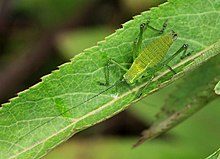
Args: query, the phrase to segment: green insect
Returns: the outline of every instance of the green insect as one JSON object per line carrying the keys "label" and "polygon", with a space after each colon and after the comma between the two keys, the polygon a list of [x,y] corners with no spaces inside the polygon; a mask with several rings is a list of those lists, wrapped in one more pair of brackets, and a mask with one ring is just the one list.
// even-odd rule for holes
{"label": "green insect", "polygon": [[[168,67],[175,75],[175,71],[167,64],[180,53],[183,52],[181,58],[183,58],[190,55],[192,53],[186,53],[188,48],[188,44],[183,44],[183,46],[171,56],[170,57],[166,59],[164,58],[166,55],[169,49],[173,43],[177,38],[177,34],[173,31],[165,34],[156,39],[149,43],[143,48],[142,47],[142,43],[143,35],[144,31],[148,28],[158,32],[161,34],[163,33],[167,26],[167,21],[165,21],[161,30],[155,28],[149,25],[150,21],[149,19],[147,22],[140,25],[140,32],[138,36],[134,42],[133,51],[133,62],[130,68],[128,69],[113,59],[111,58],[108,59],[107,68],[105,74],[106,81],[105,83],[99,82],[100,85],[108,86],[109,84],[109,67],[111,63],[114,64],[126,72],[123,76],[123,77],[122,81],[126,81],[127,84],[132,85],[139,81],[143,80],[145,76],[148,80],[150,76],[150,82],[153,78],[155,73],[160,70],[165,66]],[[142,92],[147,86],[148,85],[146,85],[141,92],[139,96],[141,96]]]}

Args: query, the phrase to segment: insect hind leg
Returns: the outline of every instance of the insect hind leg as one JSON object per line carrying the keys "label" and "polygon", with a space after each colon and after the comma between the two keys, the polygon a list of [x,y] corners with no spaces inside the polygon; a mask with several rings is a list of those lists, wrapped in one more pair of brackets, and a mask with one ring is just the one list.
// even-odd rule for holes
{"label": "insect hind leg", "polygon": [[163,62],[163,65],[167,67],[169,68],[167,69],[169,69],[175,74],[177,73],[171,68],[173,67],[171,67],[167,64],[179,54],[182,53],[181,57],[180,58],[182,59],[188,56],[190,56],[193,51],[187,53],[188,48],[188,44],[183,44],[182,47],[181,46],[179,50],[178,50],[171,56],[166,60]]}
{"label": "insect hind leg", "polygon": [[184,51],[181,57],[179,58],[184,59],[186,57],[190,56],[191,55],[193,51],[191,51],[187,53],[188,45],[189,44],[185,44],[181,47],[184,47]]}

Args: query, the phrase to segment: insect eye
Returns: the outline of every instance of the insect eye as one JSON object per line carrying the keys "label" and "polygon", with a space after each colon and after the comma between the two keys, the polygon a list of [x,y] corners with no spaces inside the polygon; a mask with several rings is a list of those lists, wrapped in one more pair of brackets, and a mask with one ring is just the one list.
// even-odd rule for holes
{"label": "insect eye", "polygon": [[172,35],[174,39],[176,39],[178,35],[177,36],[177,32],[176,34],[172,29]]}
{"label": "insect eye", "polygon": [[187,48],[188,46],[188,44],[184,44],[184,48]]}
{"label": "insect eye", "polygon": [[145,27],[145,23],[142,23],[140,26],[140,28],[144,28]]}

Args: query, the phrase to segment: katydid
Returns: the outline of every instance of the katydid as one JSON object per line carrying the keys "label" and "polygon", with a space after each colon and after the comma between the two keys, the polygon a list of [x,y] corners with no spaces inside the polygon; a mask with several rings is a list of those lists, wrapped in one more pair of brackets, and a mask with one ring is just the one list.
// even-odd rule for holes
{"label": "katydid", "polygon": [[[141,47],[142,43],[143,35],[144,31],[148,28],[158,32],[162,34],[166,28],[167,24],[167,21],[165,21],[161,30],[159,30],[149,25],[150,21],[149,19],[147,22],[140,25],[140,32],[138,36],[134,42],[133,51],[133,62],[130,68],[128,69],[119,63],[115,60],[111,58],[108,59],[107,68],[105,74],[106,81],[105,83],[99,82],[101,86],[102,85],[108,86],[109,84],[109,66],[111,63],[114,64],[126,72],[123,76],[123,77],[122,81],[126,81],[127,84],[132,85],[139,81],[143,79],[143,77],[151,77],[150,82],[153,78],[155,73],[160,70],[165,66],[169,68],[175,75],[175,71],[167,64],[180,53],[183,52],[181,58],[183,58],[190,55],[190,53],[185,53],[187,52],[188,44],[183,44],[183,46],[171,56],[169,58],[165,59],[164,58],[166,55],[169,49],[173,43],[177,38],[177,34],[173,31],[165,34],[156,39],[149,43],[143,48]],[[146,88],[147,85],[146,85],[142,91]],[[143,93],[141,91],[141,93],[139,96]]]}

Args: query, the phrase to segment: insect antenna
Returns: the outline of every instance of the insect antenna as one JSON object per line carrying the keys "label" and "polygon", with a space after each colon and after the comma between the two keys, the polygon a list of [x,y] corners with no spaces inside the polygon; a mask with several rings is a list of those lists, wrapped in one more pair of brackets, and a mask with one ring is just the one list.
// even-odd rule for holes
{"label": "insect antenna", "polygon": [[9,148],[8,152],[10,152],[10,151],[14,146],[15,145],[25,137],[34,131],[46,124],[54,120],[60,116],[61,116],[75,108],[88,102],[102,94],[106,92],[112,88],[118,85],[123,82],[124,82],[124,79],[121,80],[110,86],[104,90],[100,92],[88,99],[80,103],[73,107],[72,107],[61,113],[48,120],[40,125],[34,128],[30,131],[22,136]]}

